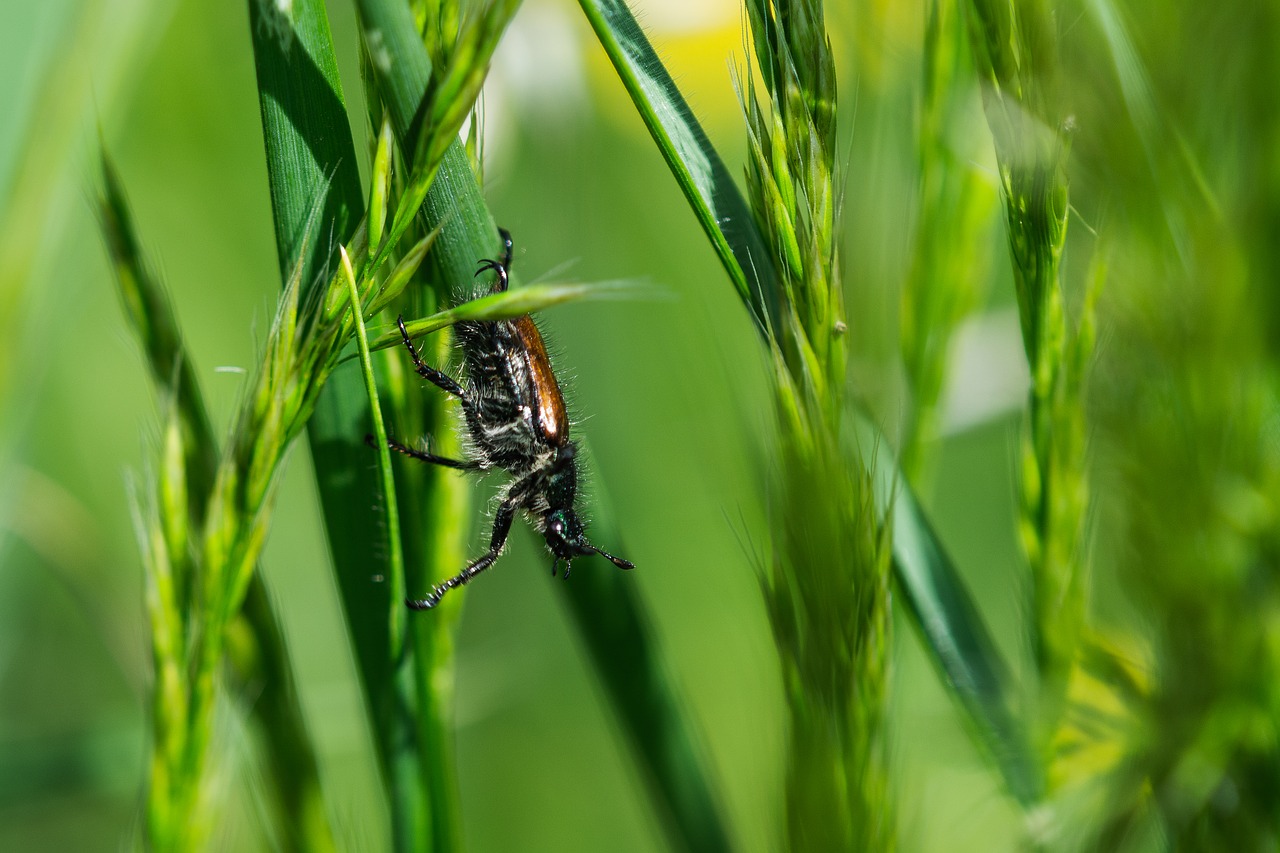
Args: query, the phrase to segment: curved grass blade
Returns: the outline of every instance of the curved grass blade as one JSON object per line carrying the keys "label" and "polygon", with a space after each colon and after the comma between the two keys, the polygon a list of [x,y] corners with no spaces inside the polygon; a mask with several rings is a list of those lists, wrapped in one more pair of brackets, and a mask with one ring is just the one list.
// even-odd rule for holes
{"label": "curved grass blade", "polygon": [[[644,603],[635,590],[633,579],[600,560],[600,565],[574,572],[572,583],[564,584],[566,603],[595,672],[605,688],[673,849],[704,853],[734,850],[718,799],[706,770],[703,748],[696,729],[689,723],[687,706],[674,689]],[[608,497],[586,446],[587,478],[592,484],[592,536],[619,553],[628,553]]]}
{"label": "curved grass blade", "polygon": [[399,659],[403,652],[405,608],[398,606],[404,595],[404,563],[395,486],[392,472],[386,431],[380,405],[375,374],[355,274],[345,249],[340,247],[342,270],[347,283],[360,367],[367,394],[373,430],[371,434],[377,450],[378,468],[387,531],[386,540],[388,551],[390,596],[393,603],[390,619],[390,633],[393,641],[391,659]]}
{"label": "curved grass blade", "polygon": [[914,620],[951,692],[968,714],[969,722],[983,748],[999,769],[1012,796],[1026,809],[1038,802],[1042,789],[1039,768],[1023,726],[1014,711],[1016,699],[1013,680],[964,583],[887,448],[887,440],[865,414],[858,411],[854,428],[861,446],[878,448],[873,460],[877,509],[893,514],[893,562],[899,586]]}
{"label": "curved grass blade", "polygon": [[915,622],[953,694],[966,711],[980,744],[999,768],[1010,793],[1023,808],[1031,808],[1040,800],[1042,789],[1040,773],[1010,696],[1012,679],[958,573],[904,479],[899,478],[893,501],[893,562],[899,585]]}
{"label": "curved grass blade", "polygon": [[[416,339],[465,320],[485,320],[490,321],[517,318],[555,306],[584,299],[614,298],[636,290],[631,283],[623,281],[586,284],[543,284],[521,287],[471,300],[421,319],[406,322],[405,327],[411,338]],[[369,341],[369,349],[373,351],[402,345],[402,337],[397,326],[384,326],[368,330],[377,335]]]}
{"label": "curved grass blade", "polygon": [[638,24],[624,0],[578,0],[601,43],[734,285],[763,335],[768,328],[781,329],[779,291],[772,260],[745,201],[724,164]]}
{"label": "curved grass blade", "polygon": [[[920,626],[930,652],[1003,776],[1010,792],[1025,807],[1035,802],[1040,790],[1034,762],[1008,698],[1015,695],[1008,670],[953,564],[919,507],[911,497],[896,467],[882,451],[877,458],[889,485],[884,497],[896,494],[893,545],[895,571],[916,623]],[[763,249],[764,243],[744,199],[623,0],[579,0],[677,180],[707,233],[734,287],[757,321],[757,327],[767,343],[769,329],[761,320],[775,310],[771,301],[761,305],[756,293],[775,294],[770,261]],[[743,286],[743,268],[747,262],[763,283],[758,291]],[[865,446],[888,447],[883,440]],[[722,228],[726,211],[734,212]]]}

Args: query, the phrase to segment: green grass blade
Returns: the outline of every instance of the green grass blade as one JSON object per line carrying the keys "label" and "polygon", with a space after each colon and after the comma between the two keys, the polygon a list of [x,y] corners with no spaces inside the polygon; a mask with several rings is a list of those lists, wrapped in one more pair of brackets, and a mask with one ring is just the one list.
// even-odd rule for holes
{"label": "green grass blade", "polygon": [[[474,299],[424,318],[405,322],[406,330],[413,339],[435,332],[461,321],[472,320],[496,320],[516,318],[569,302],[592,298],[601,299],[615,298],[635,292],[636,288],[629,281],[585,284],[546,284],[532,285]],[[369,342],[369,348],[374,351],[402,345],[402,337],[398,326],[388,325],[370,329],[370,333],[378,335]]]}
{"label": "green grass blade", "polygon": [[[207,498],[216,474],[217,446],[194,369],[164,289],[144,258],[120,179],[102,149],[103,193],[100,204],[101,221],[127,318],[143,348],[151,375],[160,396],[171,401],[183,439],[185,476],[192,527],[199,527],[205,518]],[[253,682],[255,699],[250,708],[262,732],[267,764],[287,829],[282,834],[288,849],[329,850],[334,846],[319,782],[318,763],[299,703],[282,630],[272,602],[257,572],[250,583],[242,612],[255,646],[252,671],[233,658],[233,671],[241,683]]]}
{"label": "green grass blade", "polygon": [[385,0],[356,0],[365,45],[370,46],[371,61],[377,80],[379,93],[390,114],[402,151],[413,151],[410,141],[414,139],[432,71],[432,64],[419,35],[408,3]]}
{"label": "green grass blade", "polygon": [[891,502],[893,517],[893,562],[899,586],[915,623],[953,695],[967,713],[971,727],[983,749],[1000,770],[1009,793],[1025,808],[1031,808],[1041,797],[1040,768],[1018,716],[1014,712],[1015,684],[962,580],[906,482],[881,449],[876,461],[881,464],[879,498],[882,506]]}
{"label": "green grass blade", "polygon": [[404,563],[400,529],[398,507],[385,426],[381,411],[376,381],[355,274],[347,253],[341,250],[342,269],[347,282],[361,371],[368,397],[373,430],[371,435],[377,450],[378,474],[382,487],[381,492],[387,529],[386,538],[390,571],[389,576],[391,607],[388,615],[392,640],[391,657],[398,660],[403,652],[405,608],[401,604],[404,594]]}
{"label": "green grass blade", "polygon": [[968,592],[918,504],[902,481],[894,502],[894,564],[899,583],[915,621],[956,699],[964,706],[980,742],[1003,775],[1008,790],[1023,807],[1032,807],[1040,798],[1039,769],[1011,703],[1012,680]]}
{"label": "green grass blade", "polygon": [[623,0],[580,0],[580,5],[707,236],[762,334],[770,327],[780,328],[779,286],[770,256],[749,208],[724,163]]}
{"label": "green grass blade", "polygon": [[[734,849],[715,790],[705,768],[702,745],[688,719],[688,707],[671,686],[671,679],[644,603],[635,590],[635,574],[618,571],[601,558],[575,570],[563,597],[594,669],[609,696],[649,794],[673,849],[711,853]],[[624,556],[629,554],[600,478],[590,464],[588,451],[588,480],[592,482],[591,539]]]}
{"label": "green grass blade", "polygon": [[[889,484],[898,483],[894,524],[894,564],[899,584],[934,659],[1004,777],[1010,792],[1024,805],[1035,803],[1040,789],[1035,765],[1009,701],[1014,694],[1009,672],[953,564],[922,511],[912,499],[893,462],[888,460],[885,442],[879,440],[877,462]],[[708,235],[733,284],[764,332],[764,307],[757,296],[774,294],[772,265],[763,248],[764,243],[737,185],[733,182],[623,0],[579,0],[676,178]],[[758,288],[744,286],[743,268],[746,264],[767,283]]]}
{"label": "green grass blade", "polygon": [[[279,262],[282,278],[288,275],[304,247],[308,255],[303,266],[304,289],[321,280],[318,274],[336,258],[336,241],[346,241],[364,211],[354,147],[348,125],[328,21],[322,1],[302,0],[286,5],[249,1],[249,9]],[[320,197],[319,234],[305,234],[308,220]]]}

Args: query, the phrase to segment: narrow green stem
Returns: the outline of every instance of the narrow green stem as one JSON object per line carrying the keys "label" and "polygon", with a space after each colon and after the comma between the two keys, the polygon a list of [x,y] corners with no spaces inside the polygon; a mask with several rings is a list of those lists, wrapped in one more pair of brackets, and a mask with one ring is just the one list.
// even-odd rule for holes
{"label": "narrow green stem", "polygon": [[[345,249],[340,248],[343,271],[348,290],[360,363],[367,393],[383,501],[387,536],[390,600],[388,619],[389,656],[396,674],[395,680],[400,696],[413,696],[417,689],[413,675],[420,667],[414,666],[406,651],[405,567],[399,520],[398,505],[388,443],[355,275]],[[408,709],[397,704],[393,711],[392,728],[407,738],[393,755],[391,775],[396,804],[393,810],[393,838],[397,850],[411,850],[419,847],[430,831],[432,809],[417,796],[432,764],[432,755],[424,751],[422,742],[409,736],[414,726],[406,717]],[[432,799],[430,785],[425,788],[428,800]],[[402,798],[403,792],[411,792],[408,801]]]}
{"label": "narrow green stem", "polygon": [[361,368],[369,400],[371,421],[376,449],[386,524],[390,574],[388,578],[391,601],[388,617],[388,629],[391,640],[391,657],[397,661],[404,652],[405,621],[404,592],[404,560],[401,540],[398,507],[385,425],[382,414],[355,274],[345,248],[340,247],[341,260],[351,302],[352,317]]}

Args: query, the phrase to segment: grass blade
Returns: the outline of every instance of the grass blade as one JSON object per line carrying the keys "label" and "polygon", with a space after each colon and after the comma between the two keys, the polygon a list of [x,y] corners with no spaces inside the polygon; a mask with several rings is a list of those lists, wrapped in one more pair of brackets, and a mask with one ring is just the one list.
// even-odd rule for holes
{"label": "grass blade", "polygon": [[[1008,671],[964,585],[940,541],[883,450],[877,457],[878,466],[892,466],[890,484],[897,482],[897,496],[902,505],[894,514],[893,541],[895,574],[936,663],[953,687],[953,693],[994,759],[1011,793],[1025,806],[1035,802],[1039,790],[1032,757],[1006,698],[1015,695]],[[758,297],[776,293],[771,263],[747,204],[623,0],[579,0],[672,171],[708,235],[730,279],[767,339],[765,317],[772,315]],[[762,284],[754,288],[744,287],[743,268],[750,268]],[[884,441],[866,446],[886,447]],[[880,479],[891,474],[881,470]]]}
{"label": "grass blade", "polygon": [[[701,742],[687,718],[687,706],[671,688],[671,681],[643,601],[635,591],[633,578],[602,565],[575,572],[571,583],[565,584],[565,601],[596,674],[600,678],[629,743],[647,789],[674,849],[712,853],[734,849],[712,783],[705,768]],[[625,554],[624,535],[614,517],[601,477],[589,469],[588,480],[594,483],[591,526],[593,539],[610,543],[614,550]]]}
{"label": "grass blade", "polygon": [[[289,275],[305,242],[307,254],[302,271],[304,287],[320,280],[318,275],[336,256],[336,241],[347,239],[364,210],[355,152],[349,129],[330,31],[323,3],[312,0],[298,0],[290,5],[266,4],[250,0],[249,9],[279,261],[282,277]],[[320,197],[319,216],[321,234],[306,235],[306,224]]]}
{"label": "grass blade", "polygon": [[[496,320],[516,318],[569,302],[592,298],[602,299],[615,298],[635,291],[634,286],[628,281],[585,284],[546,284],[532,285],[471,300],[421,319],[406,322],[405,327],[411,338],[416,339],[465,320]],[[397,326],[388,325],[369,330],[378,335],[369,342],[369,348],[374,351],[402,345],[402,337]]]}
{"label": "grass blade", "polygon": [[748,307],[762,335],[768,327],[780,328],[778,288],[773,265],[749,208],[723,162],[623,0],[580,0],[580,5],[617,72],[741,298]]}
{"label": "grass blade", "polygon": [[953,695],[965,709],[979,741],[1000,770],[1010,793],[1024,808],[1030,808],[1041,798],[1040,774],[1011,700],[1012,679],[962,580],[905,481],[900,480],[893,500],[894,564],[898,581],[914,619]]}
{"label": "grass blade", "polygon": [[878,511],[893,513],[893,562],[899,586],[908,608],[953,696],[967,712],[972,729],[984,750],[1001,771],[1010,794],[1024,807],[1032,807],[1041,796],[1040,768],[1015,710],[1016,694],[1014,682],[965,585],[895,461],[887,451],[887,441],[867,416],[857,413],[855,428],[860,446],[877,447],[875,481]]}

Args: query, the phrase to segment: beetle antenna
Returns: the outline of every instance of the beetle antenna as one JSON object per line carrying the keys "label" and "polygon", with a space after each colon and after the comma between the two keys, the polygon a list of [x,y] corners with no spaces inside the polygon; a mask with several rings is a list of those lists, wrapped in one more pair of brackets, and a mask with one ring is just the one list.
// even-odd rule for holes
{"label": "beetle antenna", "polygon": [[588,542],[584,542],[585,547],[594,552],[607,559],[620,569],[626,570],[635,569],[635,564],[628,560],[615,556]]}

